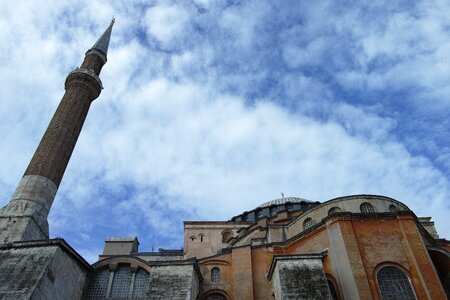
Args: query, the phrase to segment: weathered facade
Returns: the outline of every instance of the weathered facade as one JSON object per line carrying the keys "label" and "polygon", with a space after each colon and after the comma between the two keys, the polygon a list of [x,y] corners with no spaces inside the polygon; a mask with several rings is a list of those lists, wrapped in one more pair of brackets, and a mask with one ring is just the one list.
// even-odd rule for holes
{"label": "weathered facade", "polygon": [[91,104],[100,94],[102,85],[99,75],[105,62],[113,23],[87,53],[81,66],[68,75],[65,86],[66,92],[10,202],[0,210],[0,299],[266,299],[448,299],[450,291],[450,242],[439,237],[430,218],[419,218],[404,204],[389,197],[370,195],[358,195],[336,198],[322,203],[292,197],[276,199],[225,221],[185,221],[184,226],[184,248],[180,250],[160,250],[156,252],[140,252],[137,237],[118,237],[108,238],[98,262],[90,265],[62,239],[49,239],[47,216]]}
{"label": "weathered facade", "polygon": [[[198,299],[447,299],[449,290],[449,274],[450,268],[449,241],[439,238],[430,218],[419,218],[403,203],[388,197],[372,195],[353,195],[334,199],[321,203],[293,197],[273,200],[250,211],[234,217],[229,221],[185,221],[184,250],[162,250],[150,253],[137,251],[137,238],[122,238],[108,239],[105,243],[105,249],[94,269],[108,271],[110,278],[114,278],[115,264],[131,264],[135,259],[149,267],[149,276],[161,276],[162,281],[158,281],[161,286],[168,286],[163,281],[171,276],[170,270],[181,269],[176,263],[192,263],[197,269],[185,269],[184,276],[198,279],[198,285],[189,279],[176,278],[177,286],[186,290],[187,286],[198,287],[197,294]],[[162,264],[167,267],[167,274],[150,275]],[[103,297],[116,297],[111,287],[105,286]],[[186,299],[187,295],[180,291],[177,296],[172,295],[166,299]],[[149,289],[148,300],[158,296],[159,291]],[[90,289],[98,288],[97,281],[91,281]],[[134,249],[134,251],[122,251],[122,249]],[[170,285],[172,292],[177,291]],[[131,271],[127,277],[132,278]]]}

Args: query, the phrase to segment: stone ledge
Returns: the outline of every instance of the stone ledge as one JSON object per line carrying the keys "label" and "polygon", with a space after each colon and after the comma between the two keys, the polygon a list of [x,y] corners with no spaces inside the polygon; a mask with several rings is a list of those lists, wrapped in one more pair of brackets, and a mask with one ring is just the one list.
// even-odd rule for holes
{"label": "stone ledge", "polygon": [[272,276],[275,268],[278,261],[290,260],[307,259],[321,259],[327,255],[328,255],[328,250],[325,250],[319,253],[298,254],[291,254],[293,255],[286,254],[274,255],[272,261],[269,271],[266,277],[270,280],[272,279]]}
{"label": "stone ledge", "polygon": [[84,267],[90,271],[92,270],[91,265],[80,255],[62,238],[57,238],[53,239],[44,240],[24,241],[16,241],[11,243],[5,244],[0,244],[0,250],[19,248],[45,247],[50,246],[58,246],[60,247],[71,256],[76,259],[79,264]]}

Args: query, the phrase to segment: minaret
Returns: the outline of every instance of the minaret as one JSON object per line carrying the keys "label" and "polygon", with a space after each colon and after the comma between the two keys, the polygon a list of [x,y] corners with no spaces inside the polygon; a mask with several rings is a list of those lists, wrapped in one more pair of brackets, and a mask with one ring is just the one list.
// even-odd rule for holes
{"label": "minaret", "polygon": [[49,233],[47,217],[66,168],[78,138],[92,101],[100,95],[102,88],[102,83],[99,77],[100,72],[107,60],[107,54],[110,37],[114,22],[114,18],[109,26],[93,47],[86,52],[82,65],[68,74],[65,83],[65,93],[53,117],[9,203],[4,207],[0,209],[0,244],[21,241],[49,239]]}

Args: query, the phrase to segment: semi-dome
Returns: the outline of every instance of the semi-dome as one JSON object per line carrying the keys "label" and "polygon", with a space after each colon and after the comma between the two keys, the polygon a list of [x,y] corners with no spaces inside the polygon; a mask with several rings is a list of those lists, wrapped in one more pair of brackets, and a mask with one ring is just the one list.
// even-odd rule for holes
{"label": "semi-dome", "polygon": [[269,207],[270,206],[275,205],[279,205],[289,203],[294,203],[309,202],[311,203],[315,201],[313,201],[302,198],[294,197],[284,197],[276,199],[264,203],[258,206],[257,208]]}

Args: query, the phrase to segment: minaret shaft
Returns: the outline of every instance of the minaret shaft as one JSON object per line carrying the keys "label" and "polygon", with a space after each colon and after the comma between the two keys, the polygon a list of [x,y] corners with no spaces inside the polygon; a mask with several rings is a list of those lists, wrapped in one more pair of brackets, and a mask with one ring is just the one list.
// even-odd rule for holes
{"label": "minaret shaft", "polygon": [[19,241],[49,239],[49,232],[47,218],[54,199],[82,128],[91,104],[100,94],[102,88],[102,84],[98,76],[103,66],[106,62],[106,54],[113,22],[93,47],[87,53],[81,66],[68,74],[65,84],[65,93],[26,170],[17,188],[8,204],[0,210],[0,244]]}
{"label": "minaret shaft", "polygon": [[85,87],[81,85],[72,85],[69,86],[56,111],[31,161],[26,170],[24,176],[31,175],[40,175],[50,180],[57,186],[59,186],[85,120],[91,103],[95,96]]}

